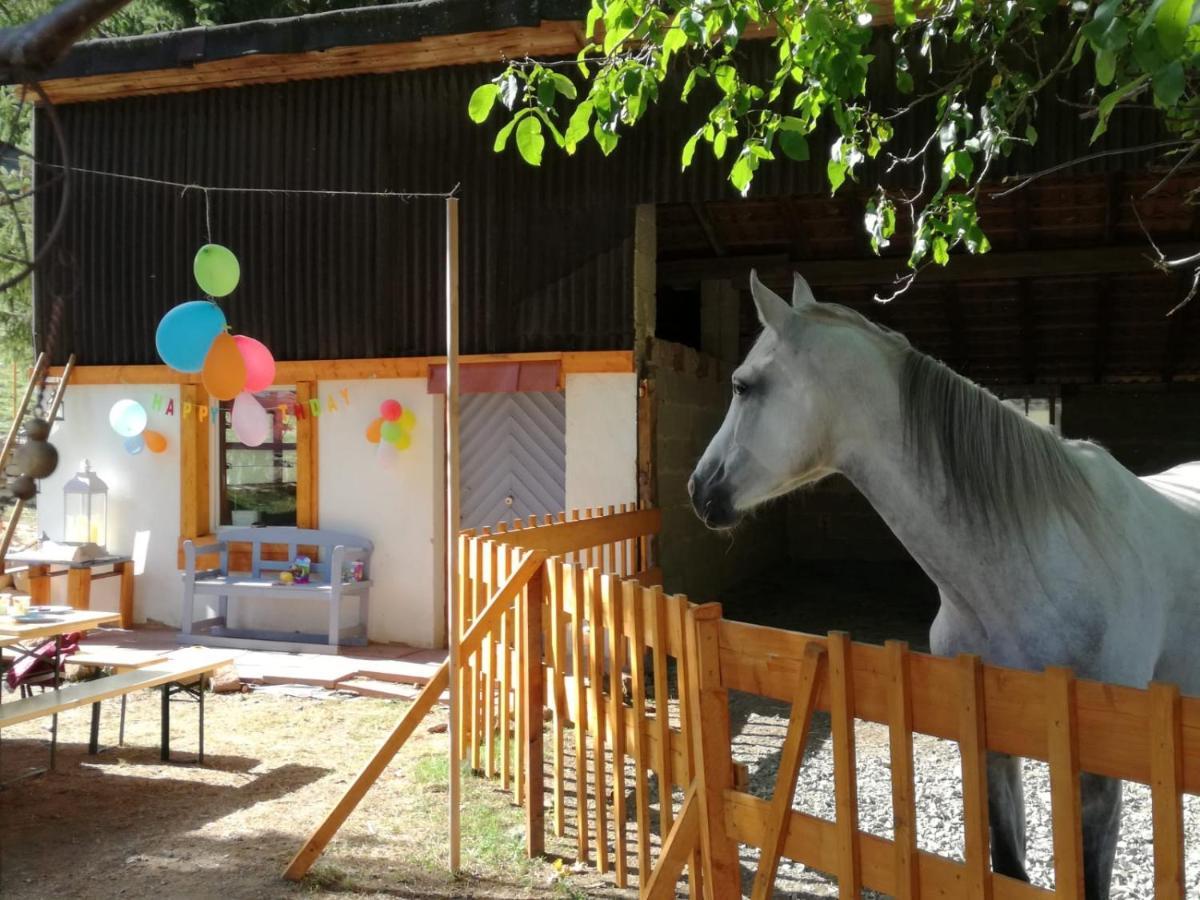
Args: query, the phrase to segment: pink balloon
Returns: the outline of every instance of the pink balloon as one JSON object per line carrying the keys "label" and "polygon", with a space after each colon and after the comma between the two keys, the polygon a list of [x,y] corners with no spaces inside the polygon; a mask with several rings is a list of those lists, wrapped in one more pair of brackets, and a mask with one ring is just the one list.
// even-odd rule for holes
{"label": "pink balloon", "polygon": [[234,340],[245,364],[246,375],[245,390],[251,393],[264,390],[274,383],[276,367],[275,361],[269,349],[256,339],[242,335],[234,335]]}
{"label": "pink balloon", "polygon": [[399,402],[393,399],[382,401],[379,408],[380,416],[386,421],[394,421],[400,418],[403,413],[403,407]]}
{"label": "pink balloon", "polygon": [[376,451],[376,458],[379,465],[384,469],[388,471],[395,471],[400,467],[401,461],[400,451],[395,446],[388,442],[381,440]]}
{"label": "pink balloon", "polygon": [[247,391],[243,391],[234,399],[231,417],[232,427],[240,442],[248,447],[256,447],[265,442],[271,431],[272,418],[254,396]]}

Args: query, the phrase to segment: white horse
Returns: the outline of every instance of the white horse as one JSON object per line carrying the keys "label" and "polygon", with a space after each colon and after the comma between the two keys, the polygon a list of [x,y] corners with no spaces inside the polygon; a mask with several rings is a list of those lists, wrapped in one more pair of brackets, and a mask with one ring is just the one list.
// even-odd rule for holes
{"label": "white horse", "polygon": [[[989,663],[1035,670],[1051,665],[1070,666],[1082,677],[1141,687],[1153,679],[1175,682],[1187,693],[1200,693],[1200,565],[1200,462],[1183,465],[1155,477],[1137,478],[1094,443],[1062,440],[936,361],[914,350],[904,337],[874,324],[848,308],[816,302],[806,282],[796,275],[791,307],[751,275],[751,290],[764,331],[733,377],[733,398],[725,419],[687,485],[697,513],[711,528],[731,528],[744,511],[836,472],[843,474],[861,491],[940,590],[940,608],[931,630],[931,648],[938,654],[976,653]],[[987,764],[994,871],[1025,880],[1025,821],[1020,760],[992,753]],[[1121,783],[1084,773],[1082,791],[1086,894],[1089,900],[1107,899],[1120,820]]]}

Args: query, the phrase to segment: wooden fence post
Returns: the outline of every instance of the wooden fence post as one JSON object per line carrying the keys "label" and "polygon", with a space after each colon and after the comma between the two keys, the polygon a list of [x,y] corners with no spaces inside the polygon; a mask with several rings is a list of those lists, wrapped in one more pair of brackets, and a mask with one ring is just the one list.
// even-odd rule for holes
{"label": "wooden fence post", "polygon": [[526,835],[526,852],[530,858],[544,854],[544,775],[543,710],[545,703],[545,685],[542,642],[542,613],[545,600],[545,565],[530,578],[522,607],[523,614],[523,632],[521,643],[523,649],[522,694],[523,737],[526,743],[522,754],[525,767],[524,771]]}
{"label": "wooden fence post", "polygon": [[689,609],[687,616],[688,628],[685,637],[687,664],[691,675],[688,702],[693,709],[692,721],[697,725],[692,736],[695,755],[695,782],[698,788],[704,895],[707,900],[720,900],[740,896],[741,885],[737,846],[725,829],[724,799],[725,791],[733,788],[728,694],[721,683],[719,638],[721,605],[713,603]]}
{"label": "wooden fence post", "polygon": [[1149,686],[1150,728],[1150,759],[1155,880],[1155,897],[1164,900],[1185,897],[1185,857],[1182,796],[1183,788],[1182,768],[1183,758],[1181,727],[1181,698],[1178,686],[1155,682]]}

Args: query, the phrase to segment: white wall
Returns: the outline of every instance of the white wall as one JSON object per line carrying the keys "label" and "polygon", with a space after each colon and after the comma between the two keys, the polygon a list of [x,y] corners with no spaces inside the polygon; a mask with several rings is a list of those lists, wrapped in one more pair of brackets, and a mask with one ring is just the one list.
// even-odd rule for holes
{"label": "white wall", "polygon": [[566,382],[566,504],[568,509],[623,504],[637,501],[637,379],[634,373],[568,374]]}
{"label": "white wall", "polygon": [[[96,473],[108,484],[108,550],[129,556],[133,549],[135,531],[150,531],[145,570],[135,578],[135,621],[151,619],[177,625],[180,613],[180,589],[177,565],[177,552],[180,516],[179,393],[177,386],[131,386],[69,386],[64,396],[63,421],[53,427],[51,441],[59,452],[59,466],[55,474],[41,482],[38,500],[38,529],[53,540],[63,540],[63,485],[78,471],[81,460],[87,457]],[[125,452],[123,439],[110,428],[107,415],[114,402],[127,397],[141,402],[149,414],[149,428],[165,435],[169,444],[165,452],[155,455],[146,450],[134,457]],[[92,608],[117,611],[119,601],[119,578],[94,581],[91,597]],[[156,393],[175,402],[176,416],[167,416],[151,409],[151,399]],[[66,577],[51,579],[53,602],[65,602]]]}

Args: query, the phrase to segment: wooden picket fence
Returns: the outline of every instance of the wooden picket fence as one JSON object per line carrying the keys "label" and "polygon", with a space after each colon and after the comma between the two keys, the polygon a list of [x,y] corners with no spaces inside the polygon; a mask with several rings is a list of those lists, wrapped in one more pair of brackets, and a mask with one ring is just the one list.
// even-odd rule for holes
{"label": "wooden picket fence", "polygon": [[[960,897],[1009,900],[1083,897],[1080,773],[1085,771],[1149,785],[1153,806],[1155,897],[1184,897],[1183,795],[1200,793],[1200,699],[1182,698],[1175,686],[1154,684],[1147,691],[1076,679],[1064,668],[1037,673],[984,665],[974,655],[950,659],[912,652],[900,641],[881,646],[853,643],[841,632],[822,637],[723,620],[719,604],[696,605],[658,589],[652,544],[662,522],[657,510],[623,508],[505,526],[462,536],[459,556],[460,672],[450,674],[444,665],[292,862],[286,877],[302,876],[448,683],[449,676],[461,679],[457,757],[511,789],[525,808],[527,853],[541,855],[548,823],[561,838],[574,826],[577,854],[626,886],[633,855],[643,898],[671,898],[685,867],[692,898],[740,897],[739,844],[761,848],[751,897],[770,897],[781,857],[834,875],[842,898],[857,898],[864,887],[902,898]],[[990,869],[986,776],[988,750],[1046,762],[1050,772],[1055,889],[1051,891],[994,874]],[[965,853],[960,861],[918,849],[912,735],[917,733],[957,742],[960,749]],[[772,800],[747,792],[743,770],[733,763],[728,695],[733,689],[792,704]],[[885,724],[889,730],[893,831],[890,839],[859,829],[854,720]],[[818,709],[830,713],[836,816],[829,820],[791,808],[812,714]],[[660,851],[652,853],[651,830],[658,832]]]}

